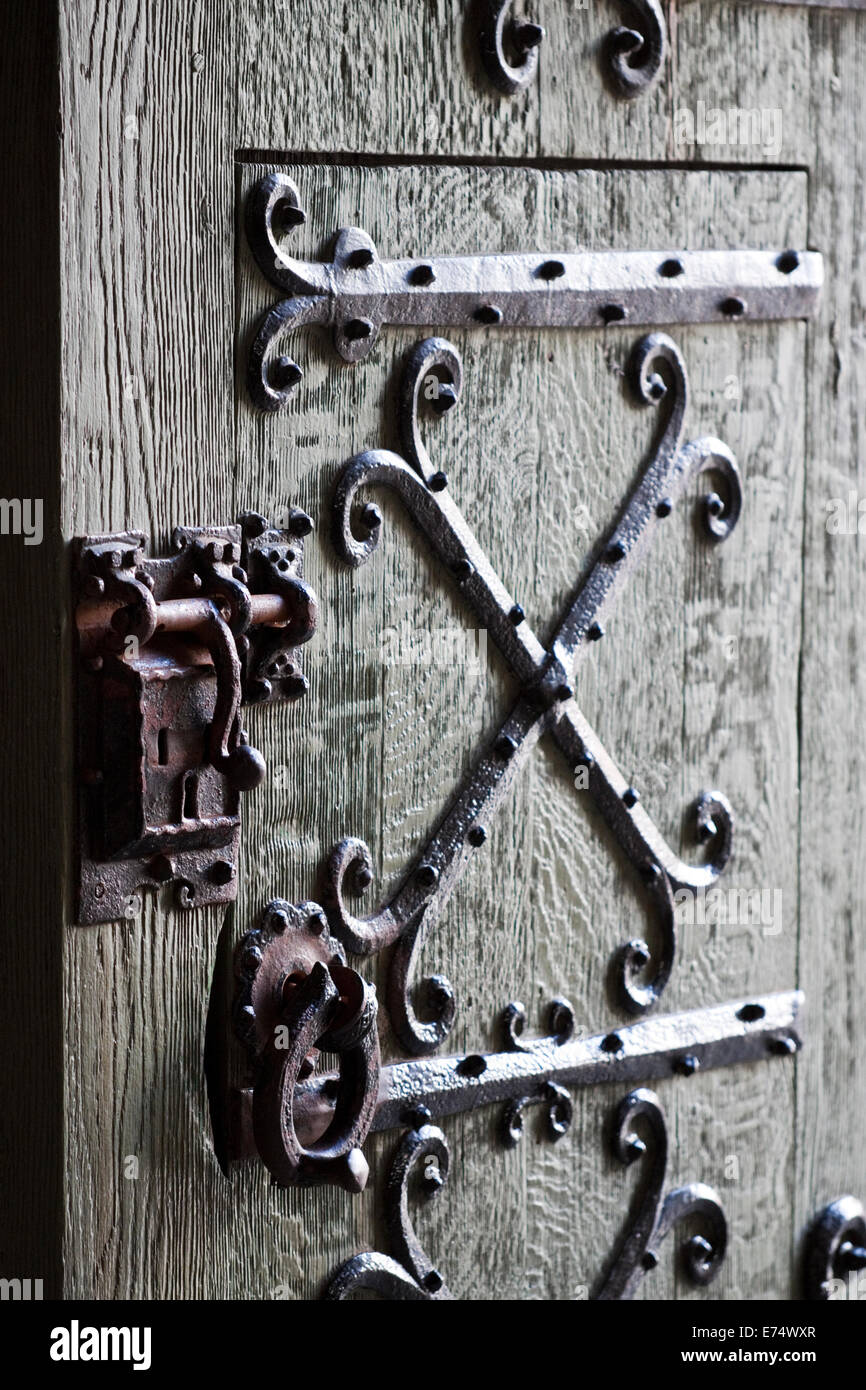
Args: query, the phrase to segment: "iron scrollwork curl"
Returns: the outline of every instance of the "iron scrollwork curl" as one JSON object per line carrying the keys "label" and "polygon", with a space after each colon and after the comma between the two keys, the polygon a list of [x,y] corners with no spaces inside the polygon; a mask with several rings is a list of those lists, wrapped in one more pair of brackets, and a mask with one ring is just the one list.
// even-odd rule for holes
{"label": "iron scrollwork curl", "polygon": [[[657,1248],[673,1228],[691,1218],[700,1222],[702,1232],[690,1235],[681,1248],[683,1270],[692,1283],[705,1286],[715,1278],[724,1258],[727,1242],[727,1223],[718,1197],[714,1190],[700,1183],[678,1188],[663,1196],[667,1164],[667,1129],[661,1105],[654,1092],[643,1088],[630,1092],[620,1103],[615,1112],[612,1136],[612,1153],[626,1166],[640,1159],[645,1174],[635,1201],[630,1221],[595,1297],[600,1301],[632,1299],[644,1276],[658,1265]],[[641,1138],[634,1127],[639,1123],[647,1138]]]}
{"label": "iron scrollwork curl", "polygon": [[[663,68],[667,47],[666,23],[659,0],[620,0],[628,23],[616,27],[607,34],[601,46],[602,69],[615,96],[626,101],[647,92],[656,82]],[[542,25],[514,16],[512,0],[482,0],[477,19],[478,48],[483,66],[491,83],[505,95],[512,95],[526,88],[537,75],[539,48],[546,36]]]}
{"label": "iron scrollwork curl", "polygon": [[804,1294],[808,1301],[829,1301],[833,1296],[835,1288],[843,1287],[849,1273],[866,1269],[866,1216],[862,1203],[852,1195],[845,1195],[826,1205],[815,1217],[806,1238],[804,1269]]}
{"label": "iron scrollwork curl", "polygon": [[385,1188],[385,1220],[390,1244],[397,1258],[376,1252],[363,1252],[346,1261],[330,1280],[325,1296],[330,1301],[343,1301],[357,1291],[367,1290],[394,1301],[450,1301],[452,1297],[439,1271],[433,1266],[416,1237],[409,1213],[410,1184],[414,1176],[423,1165],[421,1184],[426,1199],[433,1200],[447,1181],[450,1159],[446,1137],[440,1129],[426,1122],[428,1115],[423,1111],[417,1118],[417,1128],[408,1129],[398,1146],[391,1164]]}

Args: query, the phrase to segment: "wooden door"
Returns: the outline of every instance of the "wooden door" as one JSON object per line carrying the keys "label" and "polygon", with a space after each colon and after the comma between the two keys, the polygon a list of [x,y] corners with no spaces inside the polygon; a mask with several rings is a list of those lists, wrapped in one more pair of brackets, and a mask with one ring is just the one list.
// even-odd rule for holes
{"label": "wooden door", "polygon": [[[246,388],[248,354],[258,318],[279,297],[250,254],[243,209],[256,181],[276,171],[296,183],[308,217],[285,238],[299,261],[326,262],[338,228],[363,227],[384,259],[518,252],[816,249],[824,255],[826,288],[815,320],[729,321],[668,327],[689,373],[684,439],[718,436],[742,472],[743,511],[729,539],[713,545],[696,519],[700,488],[692,485],[627,583],[580,673],[575,699],[676,855],[700,860],[688,809],[702,788],[720,788],[736,811],[735,849],[714,914],[680,905],[676,962],[654,1017],[801,988],[808,999],[803,1051],[652,1082],[668,1121],[665,1191],[695,1182],[715,1189],[727,1215],[727,1254],[711,1287],[697,1289],[667,1246],[636,1292],[645,1299],[798,1297],[808,1222],[833,1197],[866,1192],[856,1092],[863,1080],[860,753],[859,671],[864,638],[857,534],[827,528],[828,502],[857,493],[863,424],[861,15],[784,5],[696,2],[667,13],[669,51],[656,85],[625,103],[605,85],[599,44],[619,12],[549,0],[537,78],[509,96],[490,85],[468,7],[454,0],[419,7],[245,0],[201,9],[155,0],[141,7],[60,5],[56,73],[62,122],[56,199],[59,360],[53,365],[59,437],[28,445],[54,516],[37,565],[21,550],[6,577],[27,586],[21,623],[46,604],[56,630],[57,695],[29,714],[29,733],[12,753],[9,786],[23,788],[47,736],[60,743],[62,775],[43,774],[42,799],[55,834],[47,856],[10,865],[10,888],[33,905],[40,983],[14,958],[8,974],[32,1032],[31,994],[52,1021],[29,1075],[50,1079],[15,1112],[40,1117],[25,1142],[44,1165],[44,1106],[63,1127],[44,1184],[32,1190],[51,1279],[67,1298],[312,1299],[358,1251],[391,1251],[383,1186],[400,1130],[367,1139],[367,1190],[278,1188],[258,1158],[228,1162],[216,1089],[250,1084],[227,1012],[232,953],[271,899],[318,902],[330,849],[348,835],[370,845],[373,875],[359,912],[388,899],[506,716],[520,688],[496,644],[398,501],[378,493],[383,541],[362,568],[343,564],[332,540],[333,489],[343,464],[364,449],[396,448],[400,370],[421,337],[444,335],[463,357],[460,404],[421,425],[427,450],[491,565],[542,641],[549,642],[584,570],[653,449],[653,412],[634,404],[627,363],[647,328],[619,321],[589,329],[438,326],[383,328],[366,360],[348,366],[321,329],[300,330],[286,346],[305,374],[283,410],[259,411]],[[303,657],[309,690],[301,701],[245,711],[245,728],[270,765],[267,781],[244,802],[234,904],[181,908],[164,888],[122,922],[76,926],[68,545],[78,535],[143,530],[153,555],[167,554],[174,526],[226,525],[248,510],[276,518],[296,506],[315,522],[304,548],[305,578],[319,596],[320,624]],[[617,951],[636,936],[661,952],[641,879],[582,786],[578,768],[545,736],[527,760],[426,944],[414,975],[448,977],[458,1014],[438,1054],[475,1057],[502,1049],[501,1010],[522,1000],[528,1038],[545,1034],[548,1001],[568,998],[578,1035],[612,1035],[634,1023],[615,987]],[[551,1143],[541,1110],[527,1110],[522,1142],[503,1147],[501,1105],[442,1119],[451,1153],[448,1186],[412,1209],[417,1238],[457,1299],[575,1299],[597,1293],[640,1179],[610,1151],[610,1116],[630,1084],[578,1088],[569,1132]],[[757,143],[702,138],[681,138],[700,103],[768,112]],[[351,963],[387,997],[387,953]],[[382,1061],[408,1056],[380,1007]],[[12,1251],[27,1250],[27,1219],[13,1225]],[[22,818],[22,839],[32,850],[45,832]]]}

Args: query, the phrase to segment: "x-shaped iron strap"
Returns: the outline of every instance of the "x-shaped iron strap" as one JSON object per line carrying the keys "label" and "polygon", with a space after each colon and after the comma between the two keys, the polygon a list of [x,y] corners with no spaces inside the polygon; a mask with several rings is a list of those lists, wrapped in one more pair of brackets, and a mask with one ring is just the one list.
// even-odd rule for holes
{"label": "x-shaped iron strap", "polygon": [[428,1023],[418,1019],[408,994],[416,957],[474,853],[486,838],[486,829],[542,734],[548,731],[572,767],[584,766],[588,791],[624,851],[644,879],[660,923],[662,946],[654,962],[644,940],[631,940],[619,949],[616,969],[622,1007],[637,1015],[659,999],[670,975],[675,951],[674,892],[705,889],[722,873],[731,853],[733,817],[729,802],[717,791],[703,793],[696,805],[698,835],[711,842],[705,863],[690,865],[671,850],[581,712],[574,697],[574,679],[589,645],[602,635],[601,617],[690,479],[709,469],[722,478],[724,497],[712,491],[703,500],[705,529],[712,540],[722,541],[736,525],[741,505],[740,479],[734,456],[720,440],[709,437],[681,445],[688,390],[685,365],[678,347],[666,334],[652,333],[637,342],[628,372],[639,402],[666,408],[656,446],[618,517],[596,550],[575,596],[565,612],[549,649],[540,642],[492,567],[447,490],[447,477],[433,468],[419,435],[418,416],[423,383],[432,376],[440,382],[432,403],[442,412],[457,401],[463,379],[458,351],[443,338],[428,338],[415,348],[404,371],[399,396],[399,426],[403,456],[382,449],[363,452],[350,461],[340,474],[334,500],[334,538],[340,556],[354,566],[364,563],[380,542],[382,516],[372,503],[356,506],[360,489],[377,483],[395,489],[523,686],[523,692],[390,901],[369,917],[359,918],[348,909],[344,890],[363,891],[373,880],[370,850],[360,839],[342,840],[329,861],[326,906],[331,926],[352,952],[366,956],[396,942],[389,975],[388,1008],[396,1033],[408,1052],[435,1051],[451,1028],[456,1008],[452,986],[440,975],[426,980],[426,1001],[434,1016]]}

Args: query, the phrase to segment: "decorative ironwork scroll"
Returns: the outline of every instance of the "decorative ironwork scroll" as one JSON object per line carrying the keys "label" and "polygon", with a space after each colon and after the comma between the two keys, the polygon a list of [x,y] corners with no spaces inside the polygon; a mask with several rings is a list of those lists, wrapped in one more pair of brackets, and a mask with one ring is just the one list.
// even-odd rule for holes
{"label": "decorative ironwork scroll", "polygon": [[866,1214],[860,1201],[852,1196],[846,1195],[825,1206],[815,1218],[806,1239],[804,1267],[804,1292],[807,1299],[813,1301],[826,1301],[832,1298],[835,1285],[843,1284],[850,1272],[866,1270]]}
{"label": "decorative ironwork scroll", "polygon": [[[659,0],[622,0],[621,6],[631,24],[616,27],[606,35],[602,48],[602,67],[613,93],[621,99],[631,99],[649,90],[660,75],[667,51],[667,36],[664,16]],[[527,87],[537,74],[539,50],[546,33],[541,25],[514,16],[512,0],[481,0],[478,10],[478,50],[488,78],[497,89],[509,96]]]}
{"label": "decorative ironwork scroll", "polygon": [[522,694],[462,785],[449,810],[408,870],[398,891],[371,916],[357,918],[347,906],[345,888],[364,889],[373,880],[370,849],[359,839],[342,840],[330,858],[325,906],[332,929],[353,953],[366,955],[394,944],[387,1004],[396,1033],[409,1052],[430,1052],[440,1045],[452,1026],[456,1008],[452,989],[441,975],[427,981],[426,994],[432,1020],[420,1021],[409,998],[413,967],[425,939],[486,836],[487,827],[543,734],[549,733],[572,767],[585,768],[587,790],[641,879],[658,922],[663,947],[654,962],[645,940],[632,940],[621,948],[616,967],[619,1002],[632,1014],[653,1006],[667,983],[675,953],[674,893],[681,888],[708,888],[725,867],[731,852],[734,816],[725,797],[718,791],[703,792],[695,806],[695,828],[709,845],[706,863],[687,864],[668,846],[576,704],[574,682],[581,662],[604,633],[602,619],[626,578],[692,478],[708,470],[720,480],[721,494],[711,490],[703,500],[704,528],[711,541],[725,540],[737,522],[741,504],[740,474],[729,448],[716,438],[681,443],[687,399],[687,371],[678,347],[664,334],[641,338],[632,355],[628,373],[639,403],[662,409],[657,441],[633,491],[595,551],[589,568],[547,648],[534,635],[519,603],[502,584],[447,491],[447,476],[433,467],[419,436],[418,417],[422,383],[433,373],[440,384],[438,406],[452,407],[459,397],[463,370],[456,349],[443,338],[419,343],[407,362],[399,395],[399,427],[404,457],[382,450],[367,451],[348,463],[338,479],[334,500],[334,537],[337,550],[349,564],[363,564],[379,544],[382,517],[373,504],[357,505],[360,489],[379,484],[395,491],[522,684]]}
{"label": "decorative ironwork scroll", "polygon": [[[684,1241],[679,1252],[684,1272],[693,1284],[706,1286],[721,1268],[727,1244],[727,1224],[717,1193],[705,1184],[695,1183],[664,1193],[667,1158],[667,1132],[661,1104],[653,1092],[643,1088],[630,1091],[615,1109],[611,1145],[614,1155],[626,1166],[639,1161],[644,1171],[623,1233],[593,1296],[606,1302],[632,1299],[643,1278],[659,1264],[658,1248],[672,1229],[691,1218],[702,1228]],[[345,1262],[331,1279],[325,1297],[341,1300],[364,1288],[394,1300],[444,1300],[452,1297],[439,1273],[416,1239],[409,1212],[409,1185],[413,1173],[424,1169],[420,1188],[427,1200],[436,1198],[447,1180],[450,1155],[445,1134],[433,1124],[430,1107],[417,1103],[402,1113],[407,1127],[399,1143],[386,1180],[384,1194],[386,1228],[393,1255],[364,1251]],[[562,1088],[548,1080],[544,1098],[551,1104],[550,1136],[555,1139],[567,1131],[571,1110],[564,1111]],[[731,1010],[738,1018],[749,1005],[741,1004],[667,1020],[684,1042],[691,1027],[700,1034],[710,1015]],[[710,1066],[736,1061],[733,1035],[701,1048],[702,1062]],[[686,1076],[702,1065],[695,1053],[687,1052],[675,1058],[668,1054],[664,1062]],[[799,1047],[797,1034],[787,1031],[763,1037],[763,1044],[792,1042]],[[771,996],[763,1005],[786,1011],[793,996]],[[637,1034],[658,1024],[634,1024],[626,1033]],[[428,1061],[412,1064],[418,1070],[427,1070],[437,1064]],[[605,1039],[591,1042],[602,1051]],[[565,1067],[556,1072],[565,1079]]]}
{"label": "decorative ironwork scroll", "polygon": [[[365,1186],[369,1170],[361,1148],[369,1133],[403,1129],[385,1186],[386,1221],[392,1254],[368,1252],[349,1260],[333,1278],[328,1296],[340,1299],[363,1287],[395,1299],[447,1299],[451,1295],[415,1237],[409,1213],[409,1181],[416,1172],[428,1197],[435,1196],[448,1178],[448,1141],[433,1121],[489,1105],[502,1105],[500,1137],[505,1148],[520,1143],[528,1106],[545,1107],[548,1137],[555,1142],[568,1132],[572,1118],[571,1090],[594,1086],[653,1081],[795,1053],[801,1045],[799,1016],[804,998],[798,991],[739,1000],[701,1010],[654,1018],[591,1037],[575,1038],[573,1009],[564,998],[551,1002],[546,1037],[526,1039],[524,1005],[514,1002],[502,1012],[502,1051],[380,1064],[376,1034],[376,992],[347,966],[340,946],[331,939],[322,908],[311,902],[293,905],[275,899],[266,910],[260,926],[246,935],[236,950],[235,1024],[249,1052],[253,1085],[235,1095],[229,1159],[260,1156],[279,1185],[335,1182],[355,1193]],[[658,1262],[657,1249],[669,1231],[687,1217],[699,1217],[703,1229],[683,1246],[684,1270],[695,1283],[709,1283],[725,1256],[726,1224],[715,1192],[697,1183],[664,1195],[668,1140],[660,1103],[651,1091],[637,1088],[618,1105],[612,1136],[612,1151],[625,1165],[640,1159],[643,1171],[628,1222],[595,1296],[604,1300],[631,1298],[644,1275]],[[320,1051],[338,1054],[339,1071],[321,1069]]]}
{"label": "decorative ironwork scroll", "polygon": [[[602,71],[615,96],[627,101],[647,92],[654,86],[663,68],[668,47],[665,15],[659,0],[618,0],[628,22],[608,32],[601,46]],[[511,95],[526,88],[537,75],[540,48],[546,36],[542,25],[513,14],[513,0],[479,0],[475,13],[478,51],[488,79],[500,92]],[[866,8],[866,0],[756,0],[763,4],[804,4],[818,8],[861,10]]]}
{"label": "decorative ironwork scroll", "polygon": [[347,362],[356,363],[368,355],[381,329],[388,325],[425,327],[584,328],[625,322],[634,327],[812,316],[822,283],[822,257],[816,253],[781,248],[777,251],[670,251],[497,254],[381,260],[370,237],[358,227],[338,232],[331,263],[302,262],[287,256],[282,244],[287,230],[306,219],[295,183],[284,174],[272,171],[251,188],[246,205],[246,238],[266,279],[289,295],[263,314],[254,333],[247,370],[248,389],[255,404],[267,412],[283,409],[301,380],[303,371],[289,356],[277,355],[276,346],[291,331],[308,324],[332,326],[336,352]]}

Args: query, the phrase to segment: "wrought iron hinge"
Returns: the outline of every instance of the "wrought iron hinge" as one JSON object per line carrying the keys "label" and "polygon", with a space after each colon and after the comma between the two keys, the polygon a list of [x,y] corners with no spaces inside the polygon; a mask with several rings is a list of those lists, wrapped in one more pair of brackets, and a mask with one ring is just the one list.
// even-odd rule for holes
{"label": "wrought iron hinge", "polygon": [[140,889],[174,881],[180,906],[225,902],[235,898],[240,794],[258,785],[265,773],[264,759],[247,741],[240,720],[240,703],[296,698],[306,692],[298,648],[312,636],[316,625],[316,598],[302,579],[303,539],[313,524],[301,510],[292,511],[285,527],[272,527],[264,517],[247,512],[236,526],[175,529],[171,557],[150,560],[140,531],[87,537],[77,542],[75,571],[78,692],[79,888],[77,921],[88,924],[138,915]]}
{"label": "wrought iron hinge", "polygon": [[[643,1082],[796,1053],[801,1045],[799,1016],[804,996],[795,992],[745,999],[692,1012],[659,1017],[591,1037],[575,1038],[573,1008],[562,998],[551,1004],[548,1035],[532,1041],[524,1037],[525,1009],[512,1002],[502,1015],[503,1051],[380,1064],[375,990],[347,965],[342,948],[330,935],[324,910],[313,902],[292,905],[278,900],[268,905],[261,924],[241,941],[236,952],[235,1027],[250,1057],[251,1086],[232,1093],[223,1118],[223,1162],[260,1156],[279,1186],[335,1183],[354,1193],[366,1186],[369,1169],[361,1148],[369,1133],[404,1129],[386,1184],[386,1217],[394,1255],[371,1253],[355,1256],[334,1275],[327,1296],[341,1299],[362,1286],[400,1300],[451,1296],[415,1238],[407,1206],[410,1174],[423,1168],[423,1191],[433,1198],[447,1179],[449,1155],[446,1137],[432,1121],[494,1103],[502,1107],[500,1138],[506,1148],[520,1143],[529,1106],[542,1106],[550,1140],[566,1135],[573,1117],[570,1090],[598,1085]],[[690,1237],[682,1253],[692,1282],[707,1284],[719,1269],[726,1246],[726,1223],[717,1195],[700,1183],[664,1195],[667,1137],[662,1109],[653,1092],[637,1088],[621,1101],[614,1116],[613,1152],[626,1165],[640,1158],[646,1174],[641,1196],[595,1293],[599,1299],[629,1299],[646,1273],[658,1262],[657,1248],[668,1232],[688,1216],[701,1220],[701,1234]],[[338,1055],[339,1071],[316,1071],[320,1051]]]}
{"label": "wrought iron hinge", "polygon": [[[614,96],[627,101],[647,92],[655,85],[666,59],[668,40],[664,10],[659,0],[618,0],[628,22],[609,31],[601,44],[600,53],[603,74]],[[546,37],[544,28],[532,19],[515,15],[513,0],[479,0],[474,19],[479,55],[490,82],[501,92],[510,95],[526,88],[537,75],[541,45]],[[866,8],[866,0],[804,0],[810,6],[833,9],[861,10]],[[800,0],[753,0],[755,4],[792,4]]]}
{"label": "wrought iron hinge", "polygon": [[342,359],[354,364],[368,355],[379,333],[386,325],[476,328],[595,328],[613,324],[645,326],[809,317],[816,311],[823,275],[821,255],[795,250],[589,252],[509,254],[381,260],[370,237],[358,227],[339,231],[331,263],[300,262],[287,256],[282,244],[286,231],[305,220],[297,187],[286,175],[274,171],[253,186],[246,202],[248,243],[264,276],[290,295],[264,313],[255,331],[248,364],[248,389],[255,404],[268,412],[283,409],[304,375],[293,358],[275,353],[276,344],[291,330],[307,324],[332,325],[336,350]]}

